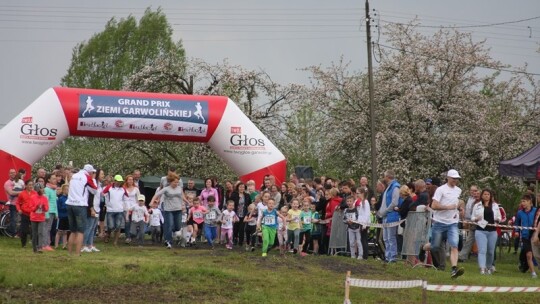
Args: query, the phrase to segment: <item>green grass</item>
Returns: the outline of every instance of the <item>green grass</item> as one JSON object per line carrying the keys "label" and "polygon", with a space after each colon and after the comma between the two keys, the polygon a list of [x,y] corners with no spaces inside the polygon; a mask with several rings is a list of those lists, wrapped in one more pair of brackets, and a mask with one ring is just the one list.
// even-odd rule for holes
{"label": "green grass", "polygon": [[[311,256],[302,258],[290,255],[282,259],[273,250],[266,259],[260,258],[260,251],[247,253],[239,248],[229,251],[219,247],[212,252],[203,244],[197,249],[179,249],[167,250],[162,247],[147,246],[143,248],[124,246],[116,248],[108,244],[97,243],[102,252],[86,254],[81,257],[70,257],[65,250],[35,255],[30,248],[21,249],[19,240],[0,237],[0,303],[149,303],[312,303],[343,303],[345,272],[350,269],[354,278],[390,280],[424,279],[433,284],[449,284],[495,286],[538,286],[540,281],[531,279],[529,274],[523,274],[517,271],[515,255],[507,254],[497,261],[497,273],[492,276],[482,276],[478,273],[475,259],[465,264],[466,274],[455,281],[451,280],[449,271],[443,272],[425,268],[412,268],[401,263],[386,265],[374,260],[358,261],[343,257]],[[536,303],[539,293],[496,293],[459,293],[427,292],[428,303],[439,303],[450,300],[454,303]],[[422,293],[420,288],[393,290],[371,289],[351,287],[351,299],[353,303],[421,303]]]}

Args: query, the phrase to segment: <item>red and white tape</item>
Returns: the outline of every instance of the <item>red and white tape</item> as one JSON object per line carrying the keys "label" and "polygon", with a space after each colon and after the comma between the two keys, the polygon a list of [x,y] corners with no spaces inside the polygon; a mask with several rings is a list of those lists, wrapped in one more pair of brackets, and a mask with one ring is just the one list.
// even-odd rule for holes
{"label": "red and white tape", "polygon": [[501,287],[479,286],[453,285],[433,285],[421,280],[397,281],[369,280],[363,279],[349,278],[345,281],[351,286],[366,288],[387,289],[398,289],[422,287],[424,289],[429,291],[452,292],[540,292],[540,287]]}
{"label": "red and white tape", "polygon": [[[497,227],[502,228],[516,229],[523,230],[533,230],[537,229],[535,227],[519,226],[506,225],[498,224],[487,224],[487,226]],[[467,224],[478,225],[478,223],[470,221],[459,221],[462,223]]]}
{"label": "red and white tape", "polygon": [[499,287],[477,286],[471,286],[449,285],[431,285],[427,284],[425,288],[430,291],[458,292],[540,292],[540,287]]}
{"label": "red and white tape", "polygon": [[384,228],[393,227],[397,226],[406,221],[406,219],[402,219],[402,220],[396,222],[386,223],[369,223],[353,221],[351,222],[364,226],[378,228]]}

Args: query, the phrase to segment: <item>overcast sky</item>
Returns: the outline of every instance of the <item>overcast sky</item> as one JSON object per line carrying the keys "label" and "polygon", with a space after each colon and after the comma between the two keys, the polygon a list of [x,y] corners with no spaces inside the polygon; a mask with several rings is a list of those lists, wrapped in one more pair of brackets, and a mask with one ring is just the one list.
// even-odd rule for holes
{"label": "overcast sky", "polygon": [[[188,56],[201,58],[213,64],[227,58],[232,63],[252,69],[264,69],[276,81],[282,83],[307,83],[308,75],[298,69],[313,65],[327,65],[343,56],[355,70],[365,70],[367,64],[364,19],[364,1],[292,0],[256,1],[252,0],[204,1],[165,0],[157,1],[113,1],[51,0],[45,1],[1,0],[0,5],[0,86],[1,97],[0,126],[8,122],[48,88],[59,85],[70,63],[72,50],[77,43],[90,38],[93,34],[102,30],[106,21],[113,17],[121,18],[130,15],[140,17],[147,7],[162,8],[174,30],[174,40],[182,39]],[[370,8],[377,10],[375,18],[381,26],[389,22],[407,22],[417,17],[422,25],[439,26],[474,26],[515,21],[540,16],[540,0],[509,1],[505,0],[456,0],[452,1],[424,0],[407,1],[399,0],[370,1]],[[514,66],[529,65],[528,72],[540,74],[540,55],[537,51],[540,38],[540,18],[529,21],[490,26],[468,27],[461,30],[471,32],[476,40],[486,39],[493,58]],[[420,30],[427,35],[437,29],[426,27]]]}

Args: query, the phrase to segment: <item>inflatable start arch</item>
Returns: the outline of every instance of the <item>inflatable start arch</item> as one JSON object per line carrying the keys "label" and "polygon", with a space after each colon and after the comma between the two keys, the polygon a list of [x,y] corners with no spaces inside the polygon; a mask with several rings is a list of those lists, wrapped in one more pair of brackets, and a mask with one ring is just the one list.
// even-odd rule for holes
{"label": "inflatable start arch", "polygon": [[[286,161],[284,156],[275,146],[244,114],[232,100],[219,96],[203,96],[82,89],[56,87],[47,90],[21,113],[0,130],[0,182],[7,181],[10,168],[24,168],[29,172],[33,164],[44,156],[54,147],[62,142],[67,136],[80,136],[133,139],[197,142],[205,142],[245,181],[252,179],[258,183],[262,182],[264,175],[271,174],[275,176],[277,181],[285,181]],[[0,200],[6,200],[4,191],[0,191]]]}

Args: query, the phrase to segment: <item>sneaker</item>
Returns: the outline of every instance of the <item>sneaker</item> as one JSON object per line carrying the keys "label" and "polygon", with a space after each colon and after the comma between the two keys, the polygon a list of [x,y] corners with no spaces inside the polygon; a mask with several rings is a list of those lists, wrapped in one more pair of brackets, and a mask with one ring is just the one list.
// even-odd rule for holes
{"label": "sneaker", "polygon": [[94,246],[93,246],[89,249],[93,252],[99,252],[101,251]]}
{"label": "sneaker", "polygon": [[93,252],[89,249],[91,248],[85,247],[84,246],[81,250],[81,252],[88,253]]}
{"label": "sneaker", "polygon": [[303,257],[307,256],[307,253],[303,252],[302,252],[299,254]]}
{"label": "sneaker", "polygon": [[262,253],[262,257],[267,257],[267,253]]}
{"label": "sneaker", "polygon": [[495,273],[496,271],[496,270],[495,266],[492,266],[490,270],[491,273]]}
{"label": "sneaker", "polygon": [[537,275],[534,271],[531,275],[532,279],[537,279]]}
{"label": "sneaker", "polygon": [[126,238],[125,242],[126,244],[130,244],[131,242],[131,238]]}
{"label": "sneaker", "polygon": [[356,259],[360,260],[364,260],[365,259],[361,256],[357,256],[359,257]]}
{"label": "sneaker", "polygon": [[454,268],[451,273],[451,278],[454,279],[464,274],[464,268]]}
{"label": "sneaker", "polygon": [[171,249],[172,247],[171,243],[170,242],[166,242],[166,245],[167,249]]}
{"label": "sneaker", "polygon": [[46,246],[41,249],[44,251],[54,251],[54,249],[53,248],[49,246]]}
{"label": "sneaker", "polygon": [[481,269],[480,272],[481,275],[485,275],[486,273],[484,269]]}
{"label": "sneaker", "polygon": [[293,254],[295,254],[299,251],[296,249],[297,248],[293,249]]}
{"label": "sneaker", "polygon": [[252,251],[250,252],[254,252],[255,251],[255,247],[252,246],[250,250]]}

